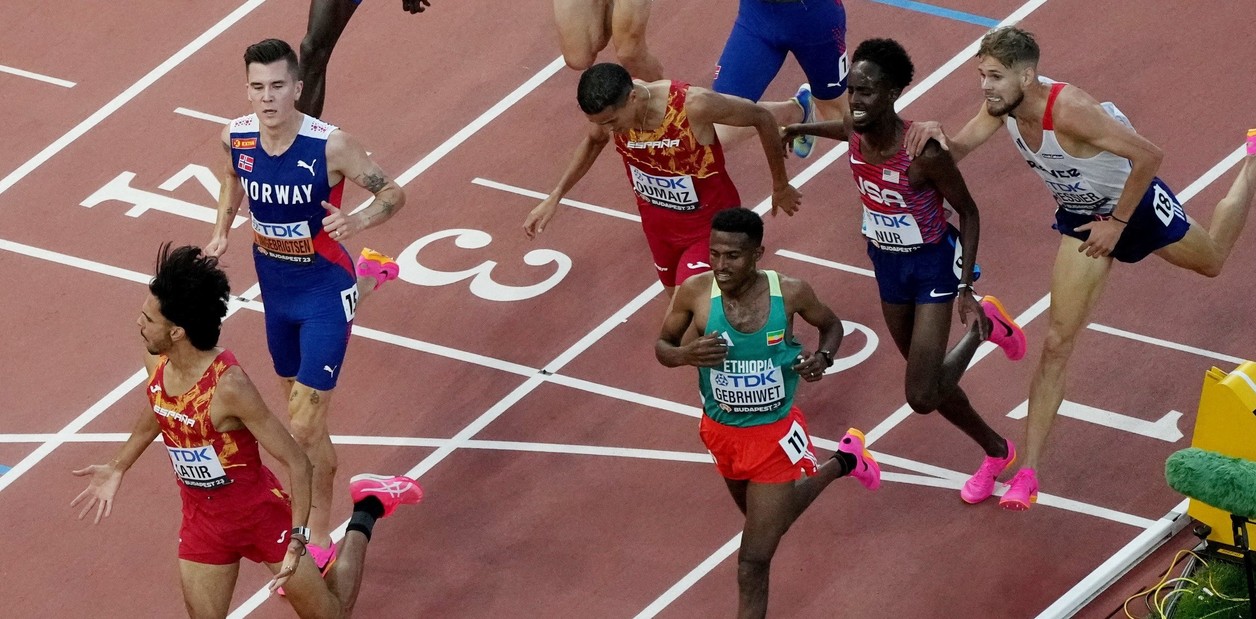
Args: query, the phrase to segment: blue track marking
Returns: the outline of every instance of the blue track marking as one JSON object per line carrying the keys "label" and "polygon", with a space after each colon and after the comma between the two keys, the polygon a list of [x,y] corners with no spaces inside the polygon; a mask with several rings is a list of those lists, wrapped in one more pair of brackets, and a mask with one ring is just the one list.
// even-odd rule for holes
{"label": "blue track marking", "polygon": [[996,27],[1000,21],[982,16],[936,6],[912,0],[871,0],[874,2],[895,7],[919,12],[991,28]]}

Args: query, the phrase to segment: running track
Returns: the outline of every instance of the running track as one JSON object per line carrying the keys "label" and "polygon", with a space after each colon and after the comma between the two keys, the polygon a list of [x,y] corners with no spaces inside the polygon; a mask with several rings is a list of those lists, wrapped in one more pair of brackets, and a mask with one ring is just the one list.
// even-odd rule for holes
{"label": "running track", "polygon": [[[697,438],[693,372],[658,367],[651,348],[663,306],[616,157],[608,153],[570,198],[613,211],[565,210],[537,242],[526,242],[517,226],[536,200],[498,187],[548,192],[578,139],[582,121],[572,101],[576,74],[561,67],[547,3],[440,2],[419,17],[401,14],[393,2],[366,2],[342,39],[330,70],[327,118],[361,138],[409,193],[406,211],[358,241],[403,256],[403,276],[362,308],[334,409],[342,472],[408,472],[421,478],[429,498],[379,525],[358,614],[385,617],[730,616],[735,608],[735,551],[740,520]],[[152,449],[128,475],[112,518],[98,528],[75,520],[67,504],[83,486],[68,470],[108,459],[143,404],[134,320],[159,242],[205,243],[215,193],[203,170],[219,155],[217,118],[246,114],[240,55],[247,44],[271,35],[298,42],[304,29],[305,2],[201,0],[197,3],[64,1],[0,6],[0,64],[63,82],[0,72],[9,136],[0,155],[0,272],[11,286],[0,302],[7,324],[0,364],[0,464],[14,469],[0,476],[0,593],[9,616],[178,616],[182,611],[174,556],[179,504],[163,455]],[[809,280],[853,329],[842,350],[848,368],[799,393],[822,453],[851,425],[866,429],[888,473],[885,487],[871,496],[847,481],[828,489],[786,537],[774,562],[773,616],[912,617],[1064,617],[1089,595],[1078,584],[1107,560],[1120,565],[1181,501],[1162,482],[1162,460],[1188,443],[1202,375],[1213,363],[1227,369],[1256,347],[1242,301],[1253,297],[1249,233],[1217,281],[1181,273],[1156,260],[1116,270],[1072,369],[1069,399],[1136,430],[1063,417],[1057,427],[1040,505],[1024,515],[960,503],[955,490],[981,459],[978,449],[938,417],[915,417],[903,408],[902,361],[888,344],[857,230],[856,199],[841,147],[826,143],[812,160],[789,162],[805,197],[802,214],[769,221],[767,265]],[[1242,130],[1255,124],[1256,85],[1242,76],[1248,14],[1237,2],[1208,11],[1160,0],[1129,16],[1080,0],[952,0],[944,7],[998,21],[1014,15],[1041,38],[1043,72],[1115,101],[1167,155],[1161,173],[1202,223],[1229,184]],[[1022,422],[1007,416],[1023,402],[1044,329],[1048,266],[1057,245],[1046,194],[1004,139],[997,138],[961,166],[983,210],[982,292],[994,292],[1027,323],[1031,354],[1019,365],[984,353],[963,381],[974,402],[998,431],[1019,438]],[[918,68],[905,118],[936,118],[956,130],[979,105],[970,46],[985,27],[862,0],[849,1],[850,43],[887,35],[905,42]],[[657,0],[650,35],[669,76],[705,85],[735,11],[734,2]],[[271,376],[246,238],[237,229],[226,261],[239,301],[223,334],[277,411],[285,403]],[[770,188],[757,146],[731,148],[730,167],[749,206],[761,204]],[[242,569],[234,616],[289,616],[283,602],[256,595],[269,576],[256,566]],[[434,283],[440,273],[489,268],[492,284]],[[787,97],[801,78],[791,60],[767,98]]]}

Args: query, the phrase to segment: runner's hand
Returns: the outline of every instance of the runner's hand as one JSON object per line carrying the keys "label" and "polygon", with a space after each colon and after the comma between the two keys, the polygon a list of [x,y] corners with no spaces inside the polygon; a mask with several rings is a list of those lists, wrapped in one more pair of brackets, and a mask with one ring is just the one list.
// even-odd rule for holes
{"label": "runner's hand", "polygon": [[208,256],[218,258],[225,254],[228,244],[228,240],[226,235],[212,237],[210,241],[204,248],[204,253]]}
{"label": "runner's hand", "polygon": [[936,140],[943,150],[949,150],[949,145],[941,124],[936,121],[917,121],[912,123],[904,138],[904,146],[910,157],[915,157],[921,154],[930,139]]}
{"label": "runner's hand", "polygon": [[981,341],[988,340],[993,326],[991,320],[986,316],[984,311],[969,287],[958,292],[959,305],[958,310],[961,323],[966,326],[970,325],[970,315],[977,320],[977,334]]}
{"label": "runner's hand", "polygon": [[73,475],[81,477],[90,477],[89,486],[71,501],[70,507],[74,507],[88,499],[77,518],[81,520],[90,511],[92,507],[96,507],[96,514],[93,524],[98,524],[102,517],[107,517],[111,514],[112,503],[121,482],[123,475],[122,471],[111,465],[92,465],[82,469],[71,471]]}
{"label": "runner's hand", "polygon": [[345,216],[339,208],[323,200],[322,205],[328,214],[322,221],[322,226],[332,240],[341,243],[350,238],[360,230],[356,224],[356,220]]}
{"label": "runner's hand", "polygon": [[525,234],[529,239],[533,239],[542,232],[556,213],[558,204],[558,200],[552,197],[548,197],[536,207],[528,214],[523,225],[523,229]]}
{"label": "runner's hand", "polygon": [[787,184],[782,187],[774,190],[772,198],[772,206],[771,215],[776,216],[779,210],[790,217],[799,210],[802,196],[800,192],[790,184]]}
{"label": "runner's hand", "polygon": [[430,6],[430,0],[402,0],[403,10],[404,10],[412,14],[423,12],[425,8]]}
{"label": "runner's hand", "polygon": [[685,364],[697,367],[715,367],[722,364],[727,354],[727,343],[719,334],[711,333],[697,338],[681,347],[685,353]]}
{"label": "runner's hand", "polygon": [[800,355],[798,362],[793,365],[792,369],[807,382],[815,382],[822,379],[825,371],[828,367],[827,361],[824,356],[815,353],[811,353],[806,355]]}
{"label": "runner's hand", "polygon": [[792,152],[792,142],[796,136],[802,135],[799,129],[800,124],[791,124],[791,125],[780,127],[780,137],[782,149],[786,157],[789,157]]}
{"label": "runner's hand", "polygon": [[1083,252],[1089,257],[1096,258],[1108,256],[1113,250],[1126,226],[1127,225],[1114,219],[1103,219],[1090,222],[1076,228],[1077,231],[1090,231],[1088,239],[1079,246],[1078,251]]}
{"label": "runner's hand", "polygon": [[288,548],[279,571],[275,575],[274,579],[268,584],[268,590],[273,593],[279,588],[283,586],[295,572],[300,560],[301,556],[306,553],[305,544],[300,540],[296,539],[292,539],[289,544]]}

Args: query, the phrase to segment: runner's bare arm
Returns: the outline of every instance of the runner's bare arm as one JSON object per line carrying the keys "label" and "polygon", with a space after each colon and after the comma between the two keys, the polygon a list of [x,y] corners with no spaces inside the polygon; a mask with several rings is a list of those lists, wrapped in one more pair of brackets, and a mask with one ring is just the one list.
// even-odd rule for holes
{"label": "runner's bare arm", "polygon": [[313,467],[305,453],[288,431],[268,408],[254,385],[241,368],[235,365],[223,373],[215,390],[210,415],[216,427],[223,429],[229,427],[230,419],[237,419],[256,439],[259,445],[284,465],[289,473],[288,491],[291,497],[293,526],[305,526],[309,516]]}
{"label": "runner's bare arm", "polygon": [[205,254],[219,258],[227,250],[227,236],[244,196],[244,192],[235,171],[234,162],[231,157],[230,138],[230,125],[223,129],[221,136],[221,145],[225,152],[218,167],[218,179],[220,183],[216,222],[211,239],[205,248]]}
{"label": "runner's bare arm", "polygon": [[685,105],[691,124],[699,135],[709,132],[714,135],[714,124],[743,127],[753,127],[757,130],[767,161],[773,184],[773,216],[778,210],[792,216],[799,208],[801,194],[790,184],[784,162],[784,149],[781,144],[779,129],[774,116],[765,108],[742,98],[725,95],[697,87],[689,87]]}
{"label": "runner's bare arm", "polygon": [[73,476],[90,477],[89,486],[70,502],[72,508],[87,499],[78,517],[81,520],[92,508],[96,507],[94,523],[99,523],[102,517],[108,517],[111,513],[113,501],[124,474],[155,439],[160,433],[160,427],[153,412],[147,406],[142,409],[129,438],[118,451],[112,461],[104,465],[93,465],[72,471]]}
{"label": "runner's bare arm", "polygon": [[587,133],[578,146],[571,160],[556,186],[546,198],[528,214],[523,225],[524,234],[530,239],[542,232],[555,215],[560,201],[584,176],[592,166],[610,140],[611,134],[609,128],[601,125],[590,123]]}
{"label": "runner's bare arm", "polygon": [[1157,173],[1163,158],[1161,149],[1129,127],[1112,117],[1090,97],[1074,89],[1066,89],[1057,100],[1054,117],[1056,132],[1099,150],[1112,153],[1130,161],[1132,168],[1112,215],[1123,221],[1128,221]]}
{"label": "runner's bare arm", "polygon": [[941,123],[934,121],[917,121],[912,124],[905,137],[904,144],[911,157],[919,156],[930,139],[936,140],[943,150],[950,150],[953,160],[957,163],[978,147],[990,139],[1005,122],[1002,118],[990,115],[987,109],[987,104],[983,102],[981,109],[955,136],[949,137],[944,133]]}
{"label": "runner's bare arm", "polygon": [[792,316],[796,313],[805,321],[819,330],[819,339],[816,351],[806,355],[792,368],[805,380],[811,381],[819,379],[831,364],[833,356],[839,348],[844,334],[842,322],[828,306],[819,300],[811,286],[805,281],[781,275],[780,281],[787,314]]}
{"label": "runner's bare arm", "polygon": [[791,140],[798,135],[810,135],[843,141],[847,141],[849,137],[845,119],[839,120],[832,120],[809,123],[797,123],[789,125],[781,129],[781,141]]}
{"label": "runner's bare arm", "polygon": [[937,142],[930,141],[922,154],[914,159],[908,172],[913,184],[931,183],[935,186],[947,204],[953,208],[959,217],[960,241],[962,249],[961,262],[960,289],[957,294],[961,324],[968,325],[970,317],[976,317],[979,323],[978,334],[983,338],[988,337],[989,322],[981,319],[983,312],[979,303],[976,299],[972,287],[980,237],[980,218],[979,211],[951,154],[943,150]]}
{"label": "runner's bare arm", "polygon": [[375,199],[357,214],[346,216],[335,205],[323,204],[329,211],[329,216],[323,220],[324,229],[336,240],[341,242],[366,229],[384,223],[405,206],[406,198],[403,189],[380,168],[370,157],[363,146],[352,136],[341,130],[336,130],[328,137],[326,149],[329,183],[336,184],[335,176],[339,175],[372,193]]}
{"label": "runner's bare arm", "polygon": [[[705,334],[683,345],[682,338],[695,320],[695,313],[699,303],[710,303],[710,288],[712,280],[709,273],[689,278],[678,287],[664,320],[659,338],[656,342],[656,359],[667,368],[688,365],[699,367],[708,367],[720,364],[726,354],[725,341],[717,334]],[[699,324],[699,331],[705,330],[705,325]]]}

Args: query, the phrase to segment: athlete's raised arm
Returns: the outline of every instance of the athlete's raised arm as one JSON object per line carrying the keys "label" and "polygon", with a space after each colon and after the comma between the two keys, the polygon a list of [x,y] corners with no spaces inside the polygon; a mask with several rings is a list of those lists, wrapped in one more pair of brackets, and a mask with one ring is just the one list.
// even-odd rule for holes
{"label": "athlete's raised arm", "polygon": [[405,205],[406,197],[402,188],[379,167],[370,157],[363,146],[352,136],[341,130],[335,130],[328,138],[326,148],[329,181],[333,186],[340,181],[334,177],[338,175],[371,192],[375,197],[368,206],[356,214],[346,215],[333,205],[324,202],[324,208],[328,209],[328,215],[322,222],[324,228],[335,241],[342,242],[366,229],[384,223]]}
{"label": "athlete's raised arm", "polygon": [[714,124],[742,127],[753,127],[757,130],[767,161],[773,183],[772,214],[776,215],[778,211],[791,215],[798,211],[802,195],[790,184],[784,162],[784,149],[781,144],[779,129],[774,116],[765,108],[740,97],[728,96],[705,89],[690,86],[686,100],[686,111],[699,139],[705,143],[704,136],[714,136]]}
{"label": "athlete's raised arm", "polygon": [[528,214],[523,225],[524,234],[530,239],[542,232],[555,215],[560,201],[585,175],[597,159],[611,138],[610,127],[594,123],[590,123],[586,134],[578,146],[571,160],[556,186],[546,198]]}
{"label": "athlete's raised arm", "polygon": [[990,139],[1004,123],[1003,118],[991,115],[988,111],[987,104],[983,102],[981,109],[953,138],[946,135],[939,121],[914,121],[906,134],[904,143],[907,150],[913,157],[919,156],[930,139],[936,140],[942,149],[950,151],[952,159],[957,163],[967,155]]}

